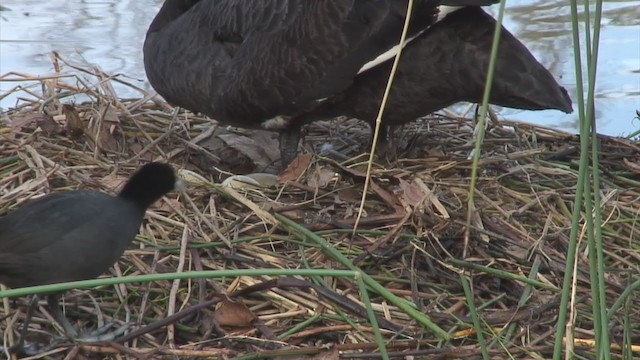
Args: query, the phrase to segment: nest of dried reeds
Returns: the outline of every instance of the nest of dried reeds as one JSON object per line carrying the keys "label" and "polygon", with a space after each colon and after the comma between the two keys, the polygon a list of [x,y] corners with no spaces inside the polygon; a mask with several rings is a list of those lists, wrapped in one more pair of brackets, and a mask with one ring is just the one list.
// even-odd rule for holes
{"label": "nest of dried reeds", "polygon": [[[368,196],[357,230],[353,231],[362,194],[366,164],[360,153],[368,142],[370,130],[357,121],[315,122],[307,128],[306,149],[316,154],[300,156],[274,186],[231,190],[218,186],[190,186],[186,193],[167,196],[149,211],[138,238],[108,275],[117,276],[209,270],[257,269],[257,275],[146,282],[69,291],[65,296],[66,314],[73,323],[87,330],[94,328],[97,310],[111,321],[132,323],[134,332],[123,341],[99,344],[61,344],[47,352],[52,359],[79,354],[87,358],[168,356],[230,358],[255,352],[267,357],[312,358],[377,358],[375,335],[356,281],[344,278],[311,276],[279,277],[266,275],[269,269],[346,269],[345,264],[326,248],[332,248],[394,295],[406,299],[452,337],[445,342],[375,291],[368,293],[390,354],[399,358],[455,358],[480,355],[480,348],[465,297],[463,282],[469,283],[492,358],[547,358],[552,350],[570,230],[579,154],[578,136],[539,126],[507,121],[492,121],[484,139],[471,223],[468,218],[473,122],[465,118],[436,116],[396,131],[391,160],[374,164]],[[55,76],[35,78],[22,74],[5,74],[1,81],[18,81],[21,85],[12,90],[30,94],[0,118],[0,216],[41,194],[87,187],[113,193],[135,168],[146,162],[160,159],[219,183],[231,174],[274,170],[278,163],[274,136],[270,133],[227,129],[206,118],[173,109],[141,90],[141,98],[122,99],[113,91],[112,82],[130,85],[95,68],[70,68],[68,73],[60,71],[60,59],[55,57]],[[640,258],[640,144],[631,140],[600,136],[604,252],[606,256],[607,304],[613,304],[638,277]],[[590,279],[585,240],[580,241],[571,309],[579,353],[592,358],[589,340],[593,338]],[[621,354],[623,344],[640,343],[640,301],[626,301],[611,317],[613,353]],[[0,310],[2,332],[15,339],[28,299],[15,297]],[[48,343],[57,332],[43,305],[30,328],[28,341]],[[283,220],[283,216],[303,226],[302,230]],[[43,94],[24,86],[34,84]]]}

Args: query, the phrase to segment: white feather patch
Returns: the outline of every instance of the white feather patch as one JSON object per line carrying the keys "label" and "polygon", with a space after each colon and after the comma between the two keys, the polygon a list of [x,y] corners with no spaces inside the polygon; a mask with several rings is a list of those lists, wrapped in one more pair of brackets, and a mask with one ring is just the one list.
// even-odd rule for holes
{"label": "white feather patch", "polygon": [[[363,66],[359,69],[358,74],[368,70],[395,57],[401,44],[397,44],[390,49],[379,55],[373,60],[368,62]],[[437,18],[435,22],[441,21],[443,19],[449,14],[464,7],[461,6],[448,6],[442,5],[438,7],[439,12]],[[424,29],[412,37],[405,40],[404,47],[425,31],[427,29]]]}
{"label": "white feather patch", "polygon": [[279,115],[275,117],[267,120],[266,120],[261,123],[261,127],[267,130],[279,130],[287,127],[291,119],[291,117],[289,116],[285,116]]}
{"label": "white feather patch", "polygon": [[[395,46],[381,54],[371,61],[367,62],[364,66],[362,66],[358,72],[359,74],[372,68],[391,59],[397,55],[400,44],[396,44]],[[422,30],[411,38],[407,38],[404,44],[405,47],[408,44],[425,31],[426,30]]]}
{"label": "white feather patch", "polygon": [[452,13],[464,7],[460,6],[450,6],[442,5],[438,7],[439,12],[438,15],[436,22],[440,21],[445,18],[448,14]]}

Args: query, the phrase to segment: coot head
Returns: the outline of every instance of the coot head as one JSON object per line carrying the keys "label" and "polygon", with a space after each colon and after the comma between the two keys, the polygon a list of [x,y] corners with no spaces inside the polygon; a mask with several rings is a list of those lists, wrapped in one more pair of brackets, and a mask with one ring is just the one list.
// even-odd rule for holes
{"label": "coot head", "polygon": [[177,179],[173,168],[167,164],[157,162],[153,162],[145,165],[136,171],[131,177],[118,195],[121,198],[130,200],[136,203],[140,207],[145,209],[167,193],[173,190],[177,190],[181,188],[181,182]]}

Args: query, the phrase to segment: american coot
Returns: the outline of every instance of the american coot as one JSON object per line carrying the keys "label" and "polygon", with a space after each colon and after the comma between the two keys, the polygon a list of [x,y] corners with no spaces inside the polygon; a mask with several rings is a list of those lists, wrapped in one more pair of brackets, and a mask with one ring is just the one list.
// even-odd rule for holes
{"label": "american coot", "polygon": [[[177,181],[171,166],[161,163],[149,163],[140,168],[128,181],[116,197],[95,191],[81,190],[49,194],[35,200],[0,218],[0,283],[13,288],[89,279],[97,277],[117,261],[138,232],[146,210],[151,204],[176,187]],[[53,316],[70,337],[77,338],[78,334],[69,323],[58,305],[59,292],[47,296]],[[28,319],[26,319],[19,345],[23,345]],[[28,314],[34,310],[32,305]]]}
{"label": "american coot", "polygon": [[[263,128],[280,132],[280,149],[284,165],[296,155],[300,128],[305,123],[336,115],[349,115],[372,123],[379,106],[384,85],[405,18],[407,0],[341,0],[331,1],[277,0],[253,2],[232,0],[203,1],[166,0],[148,29],[144,47],[144,64],[150,83],[168,102],[211,117],[223,123],[246,128]],[[390,125],[405,123],[458,101],[477,101],[481,98],[495,21],[478,7],[498,2],[494,0],[416,0],[400,71],[394,83],[393,95],[387,107],[384,123]],[[570,113],[571,102],[565,91],[519,41],[503,28],[496,80],[491,103],[525,109],[556,109]]]}

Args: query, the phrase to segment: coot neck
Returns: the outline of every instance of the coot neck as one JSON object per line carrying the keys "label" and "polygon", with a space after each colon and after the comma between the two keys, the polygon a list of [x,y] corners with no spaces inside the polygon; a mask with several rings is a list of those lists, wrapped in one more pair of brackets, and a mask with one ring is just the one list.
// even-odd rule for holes
{"label": "coot neck", "polygon": [[158,195],[158,191],[153,191],[153,189],[148,188],[149,186],[153,187],[153,185],[148,185],[137,183],[128,183],[122,190],[118,195],[119,198],[129,201],[133,203],[143,212],[150,206],[159,199],[163,195]]}

